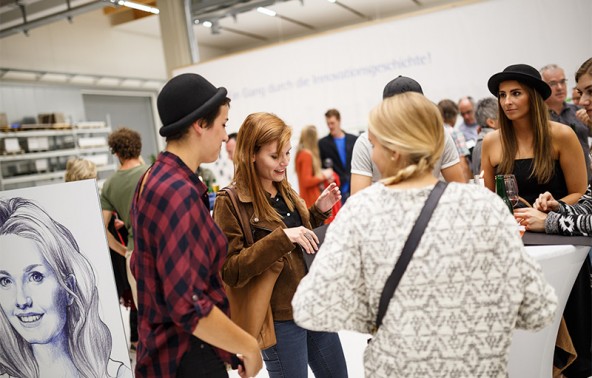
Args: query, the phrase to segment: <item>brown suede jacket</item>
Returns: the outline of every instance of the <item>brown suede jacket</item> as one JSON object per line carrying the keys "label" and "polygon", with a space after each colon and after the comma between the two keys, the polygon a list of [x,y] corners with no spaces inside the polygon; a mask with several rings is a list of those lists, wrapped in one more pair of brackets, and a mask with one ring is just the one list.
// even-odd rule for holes
{"label": "brown suede jacket", "polygon": [[[240,287],[246,284],[251,278],[260,274],[271,266],[276,260],[284,260],[284,267],[277,280],[272,294],[271,305],[274,320],[293,320],[291,301],[299,283],[306,273],[306,266],[299,246],[292,243],[282,229],[287,227],[283,222],[271,221],[260,219],[255,215],[251,195],[244,190],[237,188],[239,206],[245,206],[250,217],[250,223],[254,242],[252,246],[245,247],[245,239],[240,224],[238,216],[227,193],[223,191],[218,192],[214,206],[213,217],[228,239],[228,254],[221,273],[222,278],[227,285],[234,287]],[[331,212],[323,213],[314,205],[307,210],[305,203],[302,199],[295,206],[301,217],[303,226],[309,229],[320,226]]]}

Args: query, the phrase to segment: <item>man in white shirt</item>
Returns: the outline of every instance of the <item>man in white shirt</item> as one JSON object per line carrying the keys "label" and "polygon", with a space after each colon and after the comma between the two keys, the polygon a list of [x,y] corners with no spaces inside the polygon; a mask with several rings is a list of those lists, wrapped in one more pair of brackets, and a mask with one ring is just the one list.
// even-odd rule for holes
{"label": "man in white shirt", "polygon": [[[372,147],[368,139],[367,131],[358,137],[354,146],[353,154],[351,164],[351,195],[369,186],[381,178],[379,171],[372,161],[371,157],[372,151]],[[453,140],[447,132],[445,138],[445,144],[442,156],[434,168],[433,175],[448,182],[466,182],[459,161],[459,155]],[[403,76],[399,76],[387,84],[383,91],[383,99],[399,94],[412,91],[423,94],[422,88],[415,80]]]}

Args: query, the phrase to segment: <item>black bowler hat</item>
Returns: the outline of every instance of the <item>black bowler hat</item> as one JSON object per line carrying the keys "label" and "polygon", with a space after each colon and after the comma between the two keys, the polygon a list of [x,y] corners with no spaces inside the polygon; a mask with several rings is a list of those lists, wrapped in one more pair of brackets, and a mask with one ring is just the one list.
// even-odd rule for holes
{"label": "black bowler hat", "polygon": [[418,82],[408,77],[403,76],[399,75],[398,77],[392,80],[384,87],[383,94],[383,99],[399,94],[407,92],[415,92],[423,94],[422,88]]}
{"label": "black bowler hat", "polygon": [[223,102],[227,94],[227,90],[222,87],[216,89],[210,82],[198,74],[186,73],[175,77],[168,81],[162,89],[157,98],[157,107],[163,126],[159,129],[159,134],[164,137],[172,135],[191,125],[197,120],[218,108]]}
{"label": "black bowler hat", "polygon": [[499,87],[500,83],[509,80],[515,80],[533,87],[542,97],[545,100],[551,95],[552,91],[549,85],[542,80],[539,71],[529,65],[523,64],[515,64],[507,67],[501,72],[493,75],[488,81],[488,89],[494,96],[498,97]]}

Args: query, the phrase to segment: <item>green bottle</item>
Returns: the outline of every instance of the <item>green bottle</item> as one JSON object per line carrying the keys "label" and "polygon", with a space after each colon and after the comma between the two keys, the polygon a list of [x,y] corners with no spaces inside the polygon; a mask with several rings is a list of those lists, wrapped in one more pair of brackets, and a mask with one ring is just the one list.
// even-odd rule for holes
{"label": "green bottle", "polygon": [[505,186],[504,175],[496,175],[495,178],[495,184],[496,192],[502,199],[508,208],[511,214],[513,214],[513,207],[507,195]]}

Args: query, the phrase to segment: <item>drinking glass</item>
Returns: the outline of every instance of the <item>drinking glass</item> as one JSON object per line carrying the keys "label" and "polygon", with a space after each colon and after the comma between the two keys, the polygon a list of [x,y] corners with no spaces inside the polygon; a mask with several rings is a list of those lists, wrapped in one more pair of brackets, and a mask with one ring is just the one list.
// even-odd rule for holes
{"label": "drinking glass", "polygon": [[511,204],[515,209],[519,202],[519,196],[518,187],[515,175],[511,174],[506,174],[508,175],[504,175],[504,181],[506,190],[506,194]]}

